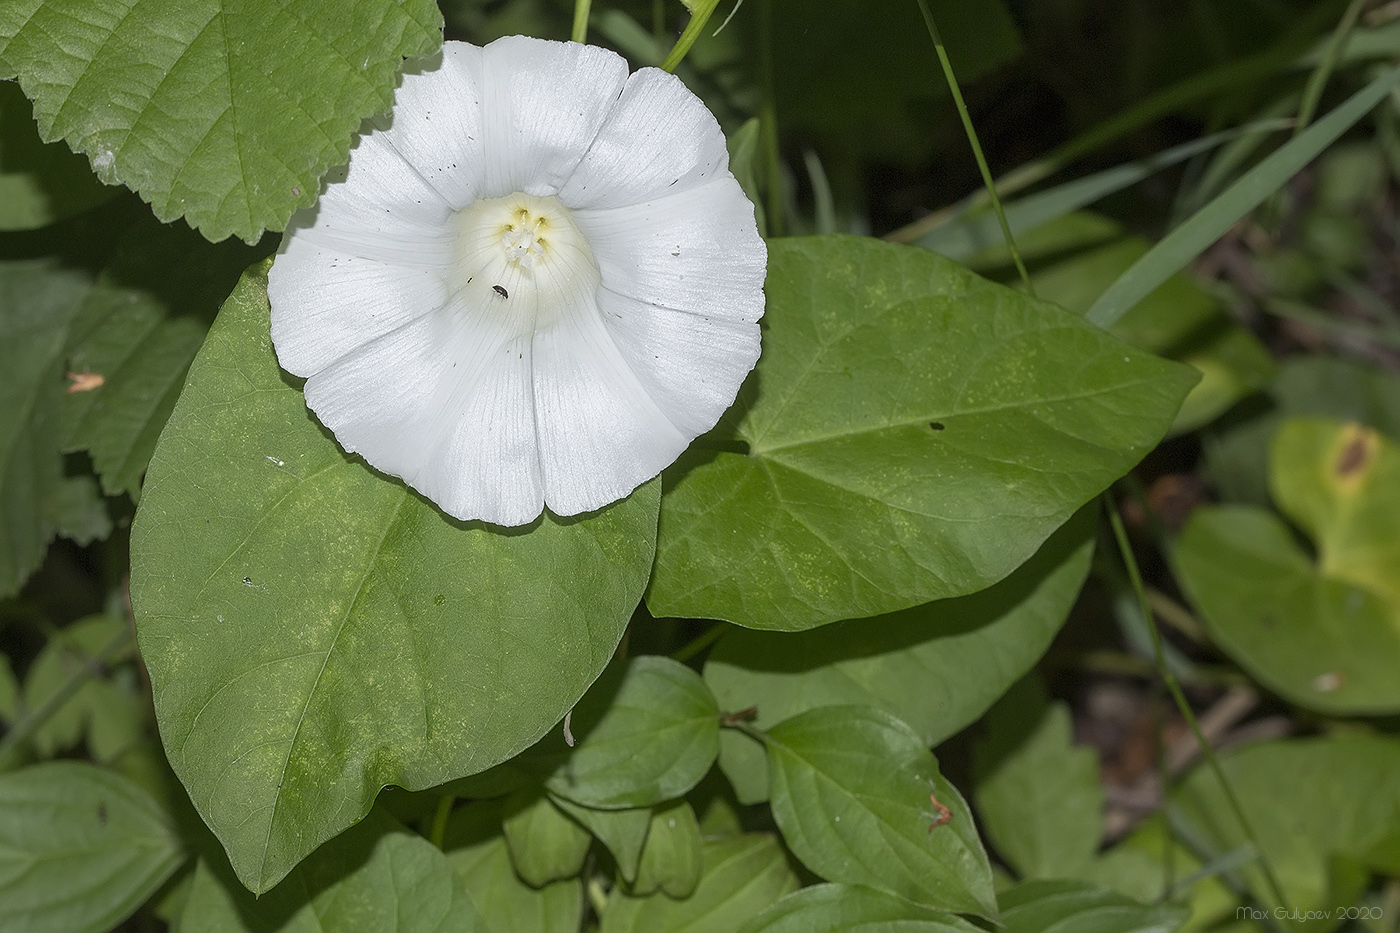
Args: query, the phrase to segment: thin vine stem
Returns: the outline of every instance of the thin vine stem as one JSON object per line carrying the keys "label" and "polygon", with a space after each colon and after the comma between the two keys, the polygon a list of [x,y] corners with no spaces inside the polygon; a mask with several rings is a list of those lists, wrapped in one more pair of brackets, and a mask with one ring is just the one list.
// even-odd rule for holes
{"label": "thin vine stem", "polygon": [[572,41],[582,44],[586,42],[591,4],[591,0],[575,0],[574,17],[571,36]]}
{"label": "thin vine stem", "polygon": [[975,128],[961,92],[936,23],[926,0],[916,0],[920,9],[970,144],[992,206],[1000,224],[1008,249],[1027,292],[1034,297],[1035,293],[1029,274],[1016,244],[996,189],[996,184],[988,165]]}
{"label": "thin vine stem", "polygon": [[768,743],[768,738],[765,732],[742,720],[730,720],[726,719],[721,723],[723,727],[734,729],[745,734],[766,746]]}
{"label": "thin vine stem", "polygon": [[443,849],[447,824],[455,802],[455,796],[451,794],[445,794],[440,797],[433,819],[429,835],[429,841],[439,850]]}
{"label": "thin vine stem", "polygon": [[1229,805],[1247,838],[1253,846],[1270,891],[1280,906],[1286,907],[1287,903],[1268,856],[1261,845],[1234,791],[1183,692],[1177,679],[1166,663],[1162,637],[1146,595],[1139,568],[1135,558],[1120,514],[1110,493],[1104,493],[1103,499],[1121,559],[1149,630],[1155,661],[1159,674],[1198,744],[1202,754],[1219,783]]}
{"label": "thin vine stem", "polygon": [[713,645],[724,635],[729,627],[723,623],[717,623],[708,630],[674,652],[670,656],[672,660],[684,662],[689,660]]}
{"label": "thin vine stem", "polygon": [[691,17],[684,30],[661,65],[661,69],[667,72],[673,72],[683,59],[700,36],[718,4],[718,0],[699,0],[692,9]]}

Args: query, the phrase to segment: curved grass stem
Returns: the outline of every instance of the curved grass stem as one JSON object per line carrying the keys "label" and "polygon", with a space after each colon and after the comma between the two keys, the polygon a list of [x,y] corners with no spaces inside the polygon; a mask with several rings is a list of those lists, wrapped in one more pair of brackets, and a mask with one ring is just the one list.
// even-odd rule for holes
{"label": "curved grass stem", "polygon": [[1029,274],[1017,247],[996,189],[996,184],[986,160],[939,31],[926,0],[917,0],[921,12],[970,144],[993,209],[999,221],[1008,250],[1027,292],[1034,297],[1035,293]]}
{"label": "curved grass stem", "polygon": [[1111,495],[1105,492],[1103,498],[1120,556],[1139,604],[1140,610],[1148,625],[1157,669],[1179,711],[1196,740],[1208,765],[1220,784],[1228,804],[1246,837],[1254,848],[1267,884],[1278,905],[1286,907],[1287,903],[1269,858],[1260,843],[1236,794],[1173,673],[1165,662],[1163,641],[1145,591],[1138,565],[1132,551],[1121,516]]}
{"label": "curved grass stem", "polygon": [[661,65],[661,69],[668,72],[673,72],[683,59],[700,36],[718,4],[718,0],[698,0],[692,9],[691,17],[684,30]]}

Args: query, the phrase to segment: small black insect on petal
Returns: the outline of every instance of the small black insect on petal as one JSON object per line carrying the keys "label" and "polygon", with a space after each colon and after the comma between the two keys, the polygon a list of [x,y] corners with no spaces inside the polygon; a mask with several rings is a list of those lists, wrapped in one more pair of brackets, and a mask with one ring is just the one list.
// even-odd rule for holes
{"label": "small black insect on petal", "polygon": [[509,296],[507,291],[502,285],[496,284],[498,285],[493,285],[493,290],[503,298],[508,298]]}

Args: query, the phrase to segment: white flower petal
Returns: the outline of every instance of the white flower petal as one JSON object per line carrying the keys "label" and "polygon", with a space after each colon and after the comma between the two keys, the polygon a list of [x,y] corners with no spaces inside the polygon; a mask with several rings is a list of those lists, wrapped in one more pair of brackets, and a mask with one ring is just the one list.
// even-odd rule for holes
{"label": "white flower petal", "polygon": [[492,42],[483,49],[482,74],[482,112],[486,147],[480,198],[500,197],[518,191],[541,197],[554,196],[573,173],[620,94],[628,75],[627,62],[614,52],[591,46],[510,36]]}
{"label": "white flower petal", "polygon": [[736,398],[738,389],[760,356],[760,330],[757,324],[661,308],[621,296],[604,287],[598,297],[603,320],[618,349],[647,392],[674,425],[692,439],[713,427]]}
{"label": "white flower petal", "polygon": [[439,272],[344,256],[323,250],[307,237],[287,237],[269,274],[268,293],[272,308],[271,333],[281,367],[301,377],[311,375],[360,346],[444,305],[449,295]]}
{"label": "white flower petal", "polygon": [[330,170],[324,178],[322,195],[315,206],[297,211],[288,227],[287,238],[295,235],[312,241],[325,250],[359,258],[380,260],[419,267],[443,265],[451,259],[450,207],[399,154],[379,130],[358,136],[348,165]]}
{"label": "white flower petal", "polygon": [[373,342],[310,377],[305,386],[307,403],[347,451],[358,453],[382,472],[397,475],[459,520],[480,519],[504,525],[524,524],[539,516],[543,504],[531,382],[531,333],[517,326],[505,326],[489,312],[497,311],[474,292]]}
{"label": "white flower petal", "polygon": [[617,104],[603,124],[589,150],[558,195],[569,208],[614,208],[637,204],[683,191],[719,176],[727,170],[728,159],[725,138],[717,122],[701,101],[675,76],[654,68],[644,68],[630,77]]}
{"label": "white flower petal", "polygon": [[757,231],[753,208],[732,176],[726,174],[705,184],[661,199],[627,207],[573,211],[574,220],[589,242],[601,271],[603,286],[621,295],[654,305],[728,320],[757,322],[765,306],[762,288],[766,270],[766,246]]}
{"label": "white flower petal", "polygon": [[392,117],[368,124],[344,170],[329,176],[319,206],[296,215],[269,278],[274,343],[282,365],[306,378],[306,402],[343,445],[377,469],[400,477],[453,517],[516,525],[532,522],[546,505],[566,516],[603,507],[657,474],[722,415],[757,358],[766,256],[749,203],[727,170],[724,139],[713,119],[677,79],[650,69],[628,80],[625,62],[614,52],[512,36],[480,50],[447,42],[437,69],[405,76]]}
{"label": "white flower petal", "polygon": [[485,158],[480,103],[482,49],[465,43],[449,42],[443,44],[440,65],[431,71],[407,72],[395,94],[395,106],[391,115],[375,119],[376,124],[386,128],[387,140],[420,175],[441,195],[452,209],[462,209],[478,196],[479,167]]}
{"label": "white flower petal", "polygon": [[547,504],[556,514],[571,515],[601,507],[624,496],[668,466],[689,444],[691,437],[678,430],[655,403],[622,356],[590,301],[588,307],[575,307],[551,325],[537,327],[534,339],[534,392],[540,456]]}

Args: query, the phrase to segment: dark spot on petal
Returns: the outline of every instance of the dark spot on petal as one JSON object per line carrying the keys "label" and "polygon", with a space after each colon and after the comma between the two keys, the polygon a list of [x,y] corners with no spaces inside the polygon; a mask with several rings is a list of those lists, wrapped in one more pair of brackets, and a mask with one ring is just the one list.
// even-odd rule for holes
{"label": "dark spot on petal", "polygon": [[509,296],[507,291],[502,285],[497,284],[492,286],[494,291],[503,298],[508,298]]}

